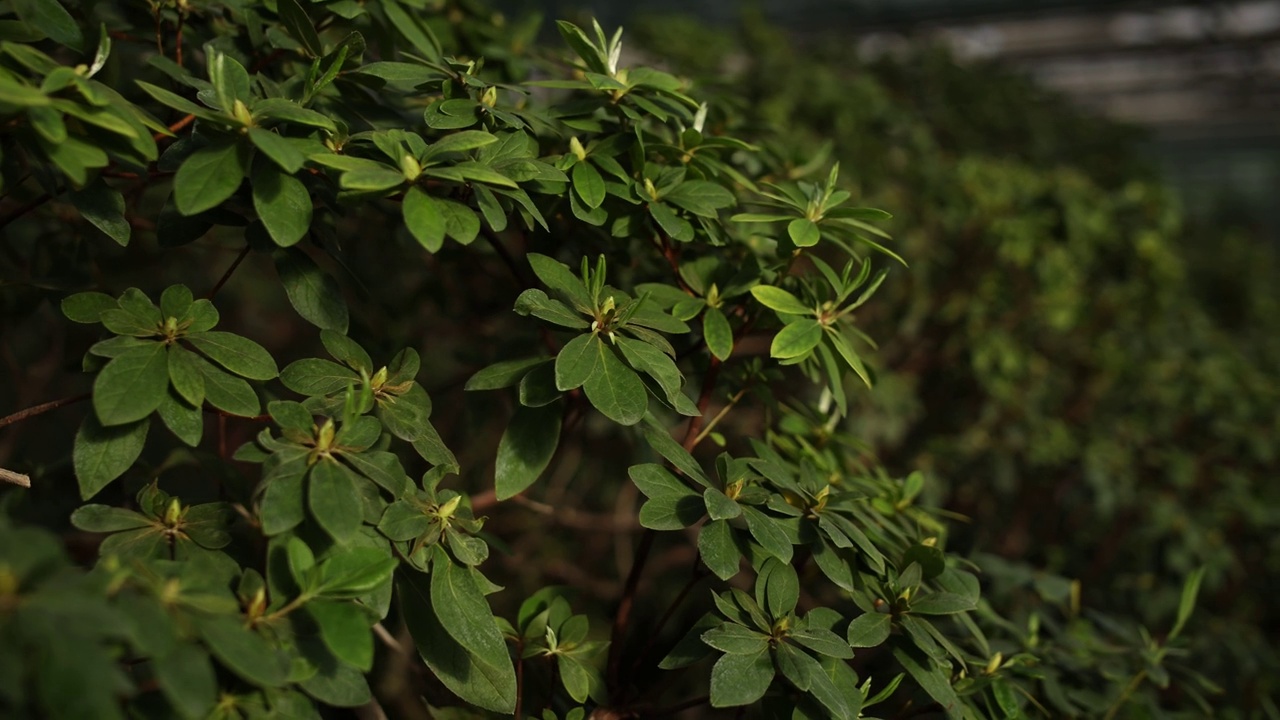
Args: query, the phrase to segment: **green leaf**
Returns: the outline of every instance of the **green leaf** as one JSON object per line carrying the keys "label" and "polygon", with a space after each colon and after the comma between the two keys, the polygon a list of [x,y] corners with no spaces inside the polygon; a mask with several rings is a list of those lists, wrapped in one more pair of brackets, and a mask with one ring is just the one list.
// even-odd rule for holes
{"label": "green leaf", "polygon": [[688,221],[678,216],[671,207],[661,202],[651,202],[648,207],[651,216],[662,230],[674,240],[685,242],[693,241],[694,236],[694,228]]}
{"label": "green leaf", "polygon": [[469,378],[464,388],[467,391],[475,391],[500,389],[517,385],[524,376],[534,368],[547,362],[548,358],[537,357],[515,360],[500,361],[477,372]]}
{"label": "green leaf", "polygon": [[[397,591],[405,621],[421,656],[434,675],[450,690],[467,702],[495,712],[514,713],[516,701],[516,680],[510,661],[504,657],[500,663],[491,663],[458,642],[444,627],[433,606],[431,586],[435,584],[435,572],[429,577],[418,573],[404,572],[397,579]],[[493,632],[497,632],[496,621]]]}
{"label": "green leaf", "polygon": [[303,107],[292,100],[284,98],[268,98],[253,102],[252,111],[255,118],[263,118],[323,129],[332,132],[336,132],[337,128],[333,120],[325,114]]}
{"label": "green leaf", "polygon": [[428,145],[427,150],[423,156],[425,162],[439,155],[450,152],[464,152],[482,147],[498,141],[498,137],[487,132],[476,130],[468,130],[447,135]]}
{"label": "green leaf", "polygon": [[717,520],[705,524],[699,531],[698,544],[699,552],[703,562],[720,580],[728,580],[739,573],[741,555],[733,537],[733,532],[727,521]]}
{"label": "green leaf", "polygon": [[713,356],[722,361],[728,359],[732,351],[734,344],[733,332],[727,319],[719,308],[707,307],[703,316],[703,331],[706,344]]}
{"label": "green leaf", "polygon": [[1193,571],[1187,578],[1182,590],[1175,623],[1168,636],[1168,640],[1172,640],[1179,635],[1193,612],[1200,585],[1203,579],[1206,568],[1202,566]]}
{"label": "green leaf", "polygon": [[115,298],[100,292],[82,292],[68,296],[61,301],[61,309],[64,315],[73,322],[88,324],[100,323],[102,313],[108,310],[119,310],[119,303]]}
{"label": "green leaf", "polygon": [[75,468],[82,500],[87,500],[130,468],[142,453],[142,446],[146,443],[147,429],[151,427],[150,420],[139,420],[135,423],[106,428],[97,421],[97,415],[90,413],[85,416],[72,447],[72,464]]}
{"label": "green leaf", "polygon": [[718,489],[709,488],[704,491],[703,496],[707,511],[712,520],[725,520],[738,517],[742,512],[741,507],[735,500],[731,499]]}
{"label": "green leaf", "polygon": [[666,429],[651,417],[642,430],[645,439],[651,447],[687,476],[704,487],[711,487],[711,484],[695,458],[669,435]]}
{"label": "green leaf", "polygon": [[700,636],[706,644],[725,653],[753,655],[769,648],[771,643],[769,636],[734,623],[724,622],[719,626],[706,631]]}
{"label": "green leaf", "polygon": [[246,378],[263,381],[273,379],[279,375],[276,363],[269,353],[258,344],[244,337],[231,333],[219,331],[206,331],[197,333],[188,333],[184,339],[210,358],[231,372]]}
{"label": "green leaf", "polygon": [[504,686],[514,687],[514,670],[503,639],[488,603],[475,579],[475,571],[452,562],[437,548],[432,567],[431,580],[431,596],[432,606],[446,632],[484,664],[504,670],[502,677]]}
{"label": "green leaf", "polygon": [[638,517],[641,526],[653,530],[675,531],[691,526],[704,516],[704,508],[700,498],[696,495],[681,496],[663,496],[648,500],[641,508]]}
{"label": "green leaf", "polygon": [[[598,358],[595,369],[582,385],[588,400],[603,414],[621,425],[634,425],[642,419],[647,411],[648,395],[643,383],[637,374],[623,363],[610,348],[598,340],[594,343]],[[559,370],[557,366],[557,385],[561,386]]]}
{"label": "green leaf", "polygon": [[783,676],[795,687],[803,692],[809,691],[812,684],[816,662],[808,663],[804,660],[813,660],[790,644],[782,643],[775,650],[775,657],[777,665]]}
{"label": "green leaf", "polygon": [[265,487],[259,509],[259,518],[262,524],[262,533],[268,536],[274,536],[288,531],[302,523],[305,518],[304,481],[306,468],[304,463],[296,473],[277,474],[264,481]]}
{"label": "green leaf", "polygon": [[252,387],[244,380],[225,371],[193,353],[204,379],[205,399],[213,406],[232,414],[248,417],[257,415],[261,406],[258,398]]}
{"label": "green leaf", "polygon": [[171,389],[157,409],[157,413],[164,424],[182,441],[190,447],[196,447],[203,437],[203,415],[199,407],[189,403]]}
{"label": "green leaf", "polygon": [[965,715],[960,713],[961,703],[950,682],[948,674],[931,658],[921,658],[914,652],[898,647],[893,647],[893,655],[908,673],[932,699],[940,704],[949,717],[961,719]]}
{"label": "green leaf", "polygon": [[344,390],[348,385],[361,382],[360,375],[351,369],[328,360],[317,358],[305,358],[294,362],[284,368],[280,375],[281,382],[289,389],[302,395],[311,396],[323,396]]}
{"label": "green leaf", "polygon": [[748,705],[757,701],[765,694],[773,680],[775,672],[770,653],[767,648],[753,654],[727,654],[721,657],[712,668],[711,679],[710,702],[713,707],[730,707]]}
{"label": "green leaf", "polygon": [[198,358],[194,354],[177,344],[168,346],[167,357],[167,368],[170,382],[174,391],[189,403],[198,408],[203,404],[205,395],[205,385]]}
{"label": "green leaf", "polygon": [[73,526],[87,532],[108,533],[150,526],[153,521],[144,515],[128,509],[96,504],[88,504],[78,508],[72,513],[70,520]]}
{"label": "green leaf", "polygon": [[390,579],[399,562],[381,547],[350,547],[325,559],[319,566],[315,591],[325,597],[351,599],[366,595],[385,585]]}
{"label": "green leaf", "polygon": [[660,465],[653,463],[647,463],[633,466],[629,469],[628,474],[642,494],[649,499],[668,498],[678,499],[683,498],[698,498],[698,494],[689,488]]}
{"label": "green leaf", "polygon": [[595,333],[578,335],[562,348],[555,359],[556,382],[557,389],[564,391],[572,390],[585,384],[600,370],[602,344]]}
{"label": "green leaf", "polygon": [[374,652],[373,638],[367,613],[352,602],[315,600],[305,604],[305,609],[319,627],[322,642],[338,659],[367,673],[372,667]]}
{"label": "green leaf", "polygon": [[790,562],[793,554],[793,547],[786,534],[779,528],[777,520],[768,516],[751,506],[740,505],[749,531],[756,540],[769,554],[784,562]]}
{"label": "green leaf", "polygon": [[74,50],[78,51],[82,49],[84,38],[78,25],[69,13],[55,0],[14,0],[11,5],[13,10],[24,23],[51,39]]}
{"label": "green leaf", "polygon": [[297,0],[277,0],[277,11],[283,26],[288,34],[300,43],[310,57],[321,57],[324,53],[323,46],[312,22]]}
{"label": "green leaf", "polygon": [[914,597],[910,603],[909,613],[925,615],[941,615],[954,614],[974,610],[977,606],[976,598],[968,597],[959,594],[946,592],[934,592]]}
{"label": "green leaf", "polygon": [[774,569],[768,572],[765,581],[764,595],[765,599],[764,605],[771,617],[776,618],[784,617],[794,610],[799,597],[799,581],[796,571],[790,564],[770,560],[765,562],[774,565]]}
{"label": "green leaf", "polygon": [[375,164],[374,167],[346,171],[342,175],[339,182],[341,189],[368,192],[381,192],[402,186],[406,181],[402,172],[387,165]]}
{"label": "green leaf", "polygon": [[349,312],[340,287],[336,280],[322,269],[302,250],[294,248],[272,253],[276,269],[290,303],[302,318],[319,328],[345,334],[349,324]]}
{"label": "green leaf", "polygon": [[860,648],[876,647],[888,640],[892,622],[892,615],[872,612],[864,614],[854,619],[850,624],[847,631],[848,642],[851,647]]}
{"label": "green leaf", "polygon": [[774,286],[764,285],[757,285],[751,288],[751,294],[764,305],[780,313],[792,315],[813,315],[814,311],[812,307],[806,307],[803,302],[786,290]]}
{"label": "green leaf", "polygon": [[120,192],[109,186],[99,178],[79,190],[69,193],[68,197],[84,218],[121,246],[127,246],[131,236],[131,226],[124,216],[125,208],[124,199]]}
{"label": "green leaf", "polygon": [[426,391],[416,383],[399,396],[381,397],[378,401],[378,417],[392,434],[406,441],[413,442],[422,437],[430,425],[431,403]]}
{"label": "green leaf", "polygon": [[217,680],[213,666],[207,654],[195,645],[177,645],[163,657],[155,658],[151,665],[156,680],[165,696],[182,717],[204,718],[213,707],[217,696]]}
{"label": "green leaf", "polygon": [[770,349],[771,356],[780,359],[789,359],[804,356],[813,350],[822,339],[823,335],[822,325],[815,319],[804,318],[793,322],[787,325],[774,337]]}
{"label": "green leaf", "polygon": [[[259,159],[254,163],[256,169],[251,178],[251,185],[255,186],[260,182],[258,169],[272,170],[285,173],[289,177],[301,170],[306,161],[306,157],[291,140],[285,138],[272,131],[256,127],[248,128],[248,138],[269,162]],[[255,191],[255,206],[258,195]],[[310,202],[308,197],[308,207]]]}
{"label": "green leaf", "polygon": [[446,219],[437,202],[426,193],[415,186],[407,191],[402,204],[402,213],[406,226],[417,241],[430,252],[437,252],[443,245],[446,233]]}
{"label": "green leaf", "polygon": [[606,193],[604,180],[594,166],[587,162],[578,162],[572,167],[571,174],[573,186],[579,197],[588,208],[594,209],[600,207],[604,200]]}
{"label": "green leaf", "polygon": [[585,314],[593,314],[594,309],[591,297],[581,279],[565,265],[547,256],[535,253],[528,253],[527,259],[538,278],[550,289],[560,294],[576,310]]}
{"label": "green leaf", "polygon": [[630,365],[637,370],[646,373],[657,382],[667,400],[677,412],[687,416],[701,415],[696,406],[681,390],[684,379],[674,361],[661,350],[651,344],[619,335],[614,335],[614,342]]}
{"label": "green leaf", "polygon": [[347,542],[362,526],[362,502],[356,479],[347,468],[334,460],[323,459],[312,467],[307,491],[309,507],[312,515],[320,526],[339,543]]}
{"label": "green leaf", "polygon": [[193,153],[180,167],[174,178],[174,200],[178,210],[184,215],[190,216],[216,207],[229,198],[238,189],[248,170],[248,154],[242,144],[232,141],[225,141],[209,145]]}
{"label": "green leaf", "polygon": [[272,240],[282,248],[296,244],[307,234],[312,221],[312,203],[309,192],[300,180],[267,163],[259,162],[255,164],[251,183],[254,208]]}
{"label": "green leaf", "polygon": [[788,636],[794,642],[827,657],[842,659],[852,658],[854,654],[849,644],[832,631],[821,627],[816,627],[811,624],[807,629],[790,632]]}
{"label": "green leaf", "polygon": [[581,316],[574,313],[570,308],[559,301],[548,297],[546,293],[540,289],[531,288],[524,291],[518,296],[514,308],[517,313],[523,316],[531,315],[560,326],[572,329],[585,329],[590,327],[589,323]]}
{"label": "green leaf", "polygon": [[699,180],[684,181],[662,195],[662,200],[676,205],[694,214],[706,217],[716,217],[717,210],[733,206],[736,200],[732,192],[717,183]]}
{"label": "green leaf", "polygon": [[111,360],[99,373],[94,383],[93,396],[93,406],[98,418],[104,426],[124,425],[145,418],[153,412],[164,398],[169,386],[167,356],[164,343],[150,343],[145,346],[128,350]]}
{"label": "green leaf", "polygon": [[478,235],[481,227],[479,219],[475,213],[468,207],[452,200],[436,201],[444,215],[446,223],[446,234],[462,245],[469,245]]}
{"label": "green leaf", "polygon": [[798,247],[809,247],[817,244],[820,238],[820,231],[817,225],[813,221],[804,218],[800,218],[791,221],[788,225],[788,234],[794,244]]}
{"label": "green leaf", "polygon": [[561,411],[558,405],[549,405],[542,407],[518,407],[500,441],[495,464],[495,486],[498,500],[506,500],[522,492],[538,478],[550,463],[558,444],[561,428]]}
{"label": "green leaf", "polygon": [[288,677],[289,661],[256,632],[246,629],[237,617],[220,615],[216,616],[197,616],[196,629],[215,658],[244,681],[259,687],[278,687],[284,684]]}

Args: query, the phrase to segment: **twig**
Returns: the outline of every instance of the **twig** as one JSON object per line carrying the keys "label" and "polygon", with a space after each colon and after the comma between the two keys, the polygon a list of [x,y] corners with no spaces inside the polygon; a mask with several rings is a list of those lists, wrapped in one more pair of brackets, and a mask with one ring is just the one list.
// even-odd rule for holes
{"label": "twig", "polygon": [[656,537],[656,531],[646,528],[635,551],[633,563],[625,583],[622,597],[614,620],[609,648],[608,669],[608,683],[611,690],[617,692],[621,667],[621,658],[622,640],[625,636],[639,581]]}
{"label": "twig", "polygon": [[523,637],[516,637],[516,702],[514,712],[514,720],[522,720],[523,714],[522,714],[524,682],[524,661],[523,663],[524,642]]}
{"label": "twig", "polygon": [[83,401],[92,397],[90,392],[48,402],[15,412],[0,419],[0,428],[59,408],[68,405]]}
{"label": "twig", "polygon": [[388,648],[399,654],[405,654],[405,648],[380,622],[373,625],[373,630],[375,634]]}
{"label": "twig", "polygon": [[[168,129],[171,133],[175,133],[183,129],[195,121],[196,117],[194,114],[189,114],[169,125]],[[152,136],[155,141],[159,141],[167,136],[163,133],[156,133]],[[159,175],[153,173],[153,177]]]}
{"label": "twig", "polygon": [[230,278],[235,271],[247,256],[250,251],[250,246],[247,244],[238,255],[231,265],[210,291],[205,298],[212,300]]}
{"label": "twig", "polygon": [[709,703],[710,699],[709,696],[700,696],[669,706],[655,710],[652,714],[656,717],[670,717],[677,713]]}
{"label": "twig", "polygon": [[693,445],[697,446],[713,431],[716,426],[728,413],[744,396],[747,391],[748,387],[742,387],[730,400],[712,419],[693,440]]}
{"label": "twig", "polygon": [[31,211],[37,208],[52,198],[52,194],[45,193],[31,201],[0,221],[0,230],[12,222],[20,218]]}
{"label": "twig", "polygon": [[641,652],[632,666],[633,673],[640,668],[649,657],[657,640],[667,624],[674,616],[676,611],[699,582],[707,577],[709,573],[701,570],[698,556],[695,555],[690,579],[667,608],[650,634]]}
{"label": "twig", "polygon": [[0,468],[0,481],[11,483],[29,489],[31,485],[29,476],[2,468]]}

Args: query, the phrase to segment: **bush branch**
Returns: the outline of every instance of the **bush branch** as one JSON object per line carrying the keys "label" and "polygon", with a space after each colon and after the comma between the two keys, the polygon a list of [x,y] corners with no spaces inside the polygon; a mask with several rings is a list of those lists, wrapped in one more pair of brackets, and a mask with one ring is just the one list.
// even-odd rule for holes
{"label": "bush branch", "polygon": [[46,413],[64,406],[80,402],[91,397],[91,392],[77,395],[48,402],[18,411],[0,419],[0,428],[25,420],[31,417]]}

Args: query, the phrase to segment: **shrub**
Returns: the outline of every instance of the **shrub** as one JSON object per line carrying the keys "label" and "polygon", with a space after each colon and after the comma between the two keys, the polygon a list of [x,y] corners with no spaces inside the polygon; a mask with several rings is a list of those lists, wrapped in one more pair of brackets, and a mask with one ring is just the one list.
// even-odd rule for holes
{"label": "shrub", "polygon": [[1194,677],[1178,657],[1201,575],[1193,573],[1155,638],[1130,624],[1082,618],[1070,585],[1057,605],[995,605],[983,598],[975,564],[947,551],[947,517],[925,502],[925,476],[889,474],[840,423],[875,374],[870,339],[856,322],[898,258],[881,226],[890,216],[859,205],[821,153],[798,169],[761,148],[788,128],[747,128],[729,103],[708,106],[686,80],[652,68],[620,66],[621,35],[559,23],[571,55],[535,45],[536,22],[511,22],[469,4],[415,1],[98,3],[69,10],[51,0],[15,1],[0,49],[3,156],[7,402],[23,409],[1,419],[10,479],[0,536],[0,709],[12,717],[319,717],[323,708],[360,707],[407,717],[666,717],[748,707],[766,716],[855,718],[868,712],[966,717],[1119,713],[1155,704],[1170,672]]}

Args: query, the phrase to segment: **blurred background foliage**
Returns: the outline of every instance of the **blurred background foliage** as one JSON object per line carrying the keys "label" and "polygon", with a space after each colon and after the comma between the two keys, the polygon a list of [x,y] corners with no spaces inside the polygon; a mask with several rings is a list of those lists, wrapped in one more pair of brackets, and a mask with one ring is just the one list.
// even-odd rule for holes
{"label": "blurred background foliage", "polygon": [[805,158],[824,142],[867,204],[893,210],[895,248],[911,265],[884,284],[885,298],[865,315],[872,338],[889,338],[875,358],[878,384],[868,401],[854,400],[847,428],[892,472],[928,470],[935,501],[964,519],[953,528],[952,548],[968,547],[999,591],[1029,604],[1067,598],[1075,579],[1086,610],[1134,616],[1150,624],[1176,609],[1181,577],[1204,564],[1207,596],[1193,663],[1228,688],[1219,699],[1218,717],[1276,716],[1280,607],[1271,591],[1280,581],[1280,495],[1275,485],[1280,414],[1274,252],[1265,238],[1222,215],[1185,221],[1179,196],[1143,150],[1140,130],[1091,115],[995,62],[958,62],[948,51],[923,45],[904,55],[859,62],[843,38],[797,43],[760,15],[746,14],[741,27],[725,30],[687,20],[678,32],[671,16],[640,18],[633,24],[647,50],[724,89],[724,100],[750,99],[723,112],[789,130],[771,150],[785,157]]}

